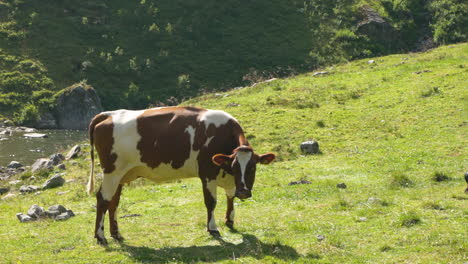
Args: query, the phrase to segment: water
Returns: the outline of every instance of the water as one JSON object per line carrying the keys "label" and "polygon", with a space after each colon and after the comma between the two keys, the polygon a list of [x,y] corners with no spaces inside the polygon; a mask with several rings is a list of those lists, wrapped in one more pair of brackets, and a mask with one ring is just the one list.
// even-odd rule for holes
{"label": "water", "polygon": [[13,132],[11,136],[3,135],[0,136],[0,166],[6,166],[13,160],[20,162],[25,166],[31,165],[36,159],[48,157],[52,154],[57,153],[63,153],[69,149],[73,146],[87,139],[87,131],[65,130],[38,130],[33,133],[40,133],[47,134],[49,138],[26,138],[23,136],[26,132]]}

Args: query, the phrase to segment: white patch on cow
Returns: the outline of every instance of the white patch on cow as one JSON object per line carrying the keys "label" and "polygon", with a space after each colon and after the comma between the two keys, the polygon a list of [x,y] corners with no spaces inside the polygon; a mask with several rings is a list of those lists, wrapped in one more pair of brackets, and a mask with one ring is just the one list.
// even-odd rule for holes
{"label": "white patch on cow", "polygon": [[[215,180],[210,180],[212,181],[207,180],[206,188],[207,188],[213,198],[216,200],[217,196],[217,181]],[[211,231],[217,231],[217,227],[214,214],[212,210],[210,220],[208,224],[208,229]]]}
{"label": "white patch on cow", "polygon": [[105,213],[102,217],[101,222],[100,220],[99,227],[97,229],[97,234],[96,234],[100,239],[104,239],[105,238],[104,235],[103,227],[104,223]]}
{"label": "white patch on cow", "polygon": [[217,110],[206,110],[208,111],[202,113],[200,119],[200,121],[204,123],[206,128],[207,128],[212,124],[216,126],[214,127],[218,127],[225,124],[230,120],[233,120],[237,122],[237,120],[229,114],[225,112]]}
{"label": "white patch on cow", "polygon": [[193,148],[194,141],[195,137],[195,133],[196,131],[192,126],[188,126],[185,130],[185,132],[189,134],[190,138],[190,141],[191,151]]}
{"label": "white patch on cow", "polygon": [[250,160],[252,156],[252,152],[248,151],[238,151],[236,157],[241,169],[241,183],[242,183],[244,188],[246,188],[245,181],[245,173],[247,165]]}
{"label": "white patch on cow", "polygon": [[207,147],[208,147],[209,144],[214,137],[214,136],[210,137],[209,137],[205,143],[204,146]]}

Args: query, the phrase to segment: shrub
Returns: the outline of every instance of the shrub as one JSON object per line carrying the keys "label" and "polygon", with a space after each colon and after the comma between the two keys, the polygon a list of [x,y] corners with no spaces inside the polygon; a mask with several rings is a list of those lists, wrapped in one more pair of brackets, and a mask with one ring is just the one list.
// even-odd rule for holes
{"label": "shrub", "polygon": [[23,125],[30,126],[34,124],[39,118],[39,112],[38,108],[34,105],[32,104],[28,104],[17,114],[16,114],[14,119],[15,123]]}

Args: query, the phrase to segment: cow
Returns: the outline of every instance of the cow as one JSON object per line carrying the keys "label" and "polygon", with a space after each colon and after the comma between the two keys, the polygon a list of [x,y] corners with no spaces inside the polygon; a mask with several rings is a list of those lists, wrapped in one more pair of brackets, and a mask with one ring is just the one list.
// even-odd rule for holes
{"label": "cow", "polygon": [[224,189],[227,197],[227,207],[225,223],[230,229],[234,226],[234,198],[245,199],[250,197],[255,178],[256,164],[270,164],[275,158],[275,153],[257,154],[249,144],[238,121],[228,113],[217,110],[210,110],[193,107],[164,107],[144,110],[120,110],[104,112],[96,115],[89,124],[89,136],[91,148],[91,169],[87,189],[90,195],[94,190],[94,148],[96,148],[103,174],[102,184],[96,194],[97,203],[96,211],[95,237],[99,244],[106,245],[107,241],[104,235],[104,220],[106,212],[109,211],[110,230],[111,236],[118,241],[124,240],[118,228],[116,212],[118,206],[123,185],[141,177],[160,183],[198,176],[202,182],[204,201],[207,211],[207,231],[214,236],[219,236],[214,215],[216,204],[216,192],[218,186]]}

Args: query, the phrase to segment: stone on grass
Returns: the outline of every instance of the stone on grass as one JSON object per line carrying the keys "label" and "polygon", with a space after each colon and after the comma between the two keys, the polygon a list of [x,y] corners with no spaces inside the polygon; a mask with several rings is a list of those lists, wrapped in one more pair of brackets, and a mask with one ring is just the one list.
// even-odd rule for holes
{"label": "stone on grass", "polygon": [[22,183],[22,181],[20,180],[12,180],[14,181],[10,181],[9,184],[12,185],[16,185]]}
{"label": "stone on grass", "polygon": [[340,183],[336,185],[336,187],[342,189],[346,189],[347,187],[348,186],[344,183]]}
{"label": "stone on grass", "polygon": [[52,205],[54,206],[50,206],[48,210],[49,211],[57,211],[61,213],[63,213],[67,211],[67,210],[64,206],[60,205]]}
{"label": "stone on grass", "polygon": [[27,213],[27,215],[28,215],[33,218],[40,218],[45,216],[45,212],[43,207],[37,206],[39,205],[33,204],[35,205],[31,206]]}
{"label": "stone on grass", "polygon": [[53,163],[50,159],[42,158],[36,160],[31,167],[31,168],[32,173],[36,173],[34,172],[45,169],[52,169],[53,167]]}
{"label": "stone on grass", "polygon": [[25,193],[34,192],[40,189],[38,188],[40,187],[38,187],[34,185],[22,185],[19,190],[20,192]]}
{"label": "stone on grass", "polygon": [[24,166],[19,162],[17,161],[11,161],[7,167],[8,168],[16,169]]}
{"label": "stone on grass", "polygon": [[27,133],[23,135],[24,137],[29,138],[47,138],[48,136],[47,134],[37,133]]}
{"label": "stone on grass", "polygon": [[61,170],[66,170],[66,168],[65,164],[61,163],[63,164],[60,164],[56,167]]}
{"label": "stone on grass", "polygon": [[80,145],[75,145],[68,153],[66,156],[66,160],[72,159],[77,157],[79,154],[81,150],[81,149]]}
{"label": "stone on grass", "polygon": [[301,142],[300,148],[302,152],[302,153],[307,154],[320,154],[319,145],[317,141],[307,141],[302,143]]}
{"label": "stone on grass", "polygon": [[22,223],[34,221],[35,219],[28,215],[26,215],[22,213],[17,213],[16,215],[17,217],[20,221]]}
{"label": "stone on grass", "polygon": [[53,176],[49,179],[43,184],[42,188],[45,189],[53,188],[61,186],[65,183],[65,179],[62,177],[63,173],[59,174],[57,174]]}
{"label": "stone on grass", "polygon": [[320,241],[324,240],[326,237],[324,235],[320,235],[320,234],[316,236],[317,240]]}
{"label": "stone on grass", "polygon": [[0,188],[0,195],[2,195],[9,192],[9,188]]}
{"label": "stone on grass", "polygon": [[313,76],[317,76],[326,75],[330,73],[326,71],[319,71],[321,72],[317,72],[313,73]]}
{"label": "stone on grass", "polygon": [[7,194],[3,197],[1,198],[4,200],[16,197],[16,194],[12,193],[9,193]]}
{"label": "stone on grass", "polygon": [[360,222],[364,222],[368,220],[366,217],[359,217],[358,220]]}
{"label": "stone on grass", "polygon": [[75,216],[75,215],[72,210],[68,210],[65,212],[60,214],[55,217],[55,220],[61,221],[69,219],[71,217]]}
{"label": "stone on grass", "polygon": [[52,165],[55,166],[62,162],[65,158],[62,154],[58,153],[56,154],[54,154],[49,157],[49,158],[52,162]]}
{"label": "stone on grass", "polygon": [[293,185],[304,184],[311,184],[311,182],[303,179],[299,181],[293,181],[288,184],[289,186]]}

